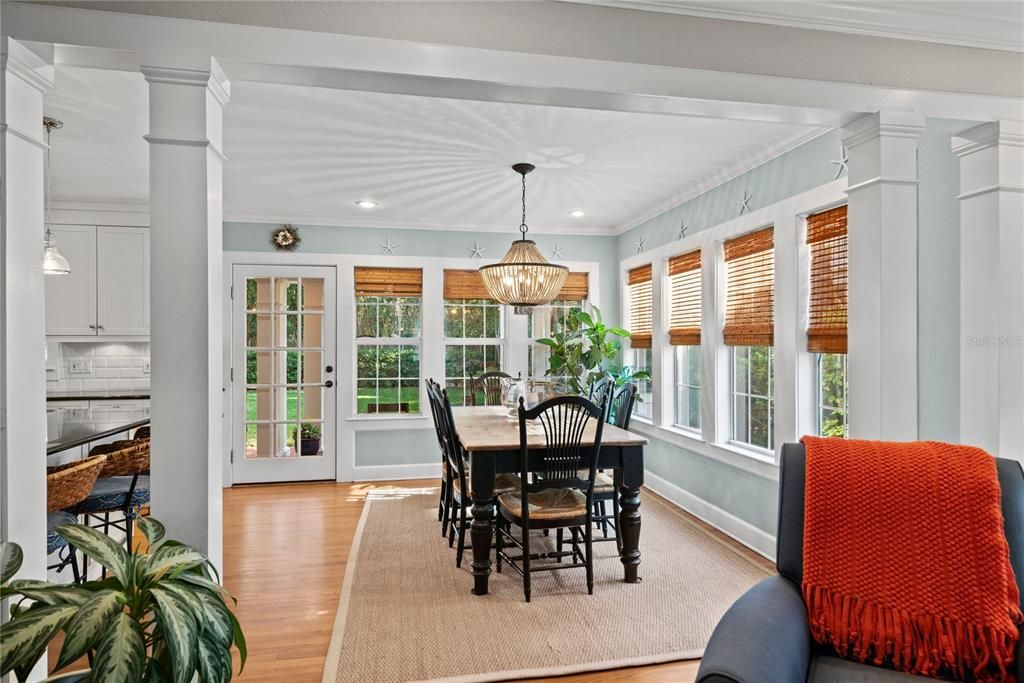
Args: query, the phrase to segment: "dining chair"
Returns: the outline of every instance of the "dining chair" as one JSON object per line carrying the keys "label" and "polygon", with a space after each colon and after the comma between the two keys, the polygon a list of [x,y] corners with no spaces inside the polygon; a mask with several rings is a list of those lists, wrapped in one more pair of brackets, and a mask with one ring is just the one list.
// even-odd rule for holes
{"label": "dining chair", "polygon": [[75,546],[71,545],[58,533],[57,528],[62,525],[79,523],[78,516],[73,512],[77,505],[87,498],[94,486],[106,459],[104,455],[97,455],[62,465],[47,468],[47,555],[58,553],[57,562],[47,567],[48,570],[55,570],[59,573],[70,564],[75,583],[80,583],[81,579]]}
{"label": "dining chair", "polygon": [[441,524],[441,531],[442,537],[447,537],[449,502],[448,504],[451,475],[445,453],[443,418],[440,411],[440,406],[436,398],[440,395],[440,387],[432,378],[426,380],[428,403],[430,409],[441,456],[441,473],[438,509],[438,520]]}
{"label": "dining chair", "polygon": [[472,388],[471,393],[475,403],[477,391],[482,393],[485,406],[501,405],[502,393],[502,379],[511,378],[509,374],[499,371],[494,371],[485,373],[471,381]]}
{"label": "dining chair", "polygon": [[[614,541],[621,555],[621,540],[618,533],[619,501],[618,491],[621,484],[621,470],[613,470],[611,476],[603,471],[598,471],[595,482],[594,507],[594,521],[602,529],[602,537],[599,541]],[[638,389],[635,383],[625,385],[616,391],[613,383],[609,389],[609,399],[605,418],[608,423],[625,430],[629,428]],[[607,506],[609,500],[612,505],[612,514],[608,515]],[[609,530],[615,532],[610,537]]]}
{"label": "dining chair", "polygon": [[[460,567],[466,546],[466,536],[472,519],[469,515],[472,497],[467,456],[458,438],[448,392],[435,383],[429,390],[435,393],[434,399],[440,407],[444,436],[442,449],[446,457],[449,475],[448,496],[448,546],[452,548],[457,538],[456,559],[456,567]],[[496,475],[494,483],[494,492],[496,496],[506,493],[514,492],[519,489],[519,478],[516,474],[504,473]]]}
{"label": "dining chair", "polygon": [[[525,601],[531,602],[531,573],[585,567],[588,594],[593,594],[593,494],[604,424],[604,396],[598,404],[579,396],[560,396],[548,400],[527,411],[521,397],[518,411],[520,439],[520,486],[518,491],[502,494],[497,497],[499,513],[505,524],[496,525],[496,564],[499,572],[503,561],[522,576]],[[557,547],[555,551],[534,553],[531,549],[531,531],[557,529]],[[543,433],[542,447],[533,450],[532,461],[528,437],[532,425],[539,425]],[[592,420],[595,424],[593,447],[585,448],[581,445]],[[571,551],[562,551],[564,529],[569,529]],[[505,541],[520,551],[521,555],[513,556],[504,551]],[[556,560],[535,566],[536,560]],[[513,532],[513,525],[520,530],[519,538]],[[571,557],[572,563],[561,562],[567,556]],[[531,472],[539,475],[530,481]]]}

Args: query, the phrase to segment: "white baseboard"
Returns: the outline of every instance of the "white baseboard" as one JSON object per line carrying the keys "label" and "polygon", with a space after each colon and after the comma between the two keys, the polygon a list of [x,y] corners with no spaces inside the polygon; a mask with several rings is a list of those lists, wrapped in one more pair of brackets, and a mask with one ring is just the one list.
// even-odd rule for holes
{"label": "white baseboard", "polygon": [[685,490],[677,485],[649,471],[645,471],[645,486],[659,495],[674,503],[689,513],[710,524],[732,538],[758,553],[771,560],[775,560],[776,546],[776,537]]}
{"label": "white baseboard", "polygon": [[362,466],[353,467],[353,480],[357,482],[403,480],[435,478],[439,479],[441,474],[440,462],[435,463],[398,465]]}

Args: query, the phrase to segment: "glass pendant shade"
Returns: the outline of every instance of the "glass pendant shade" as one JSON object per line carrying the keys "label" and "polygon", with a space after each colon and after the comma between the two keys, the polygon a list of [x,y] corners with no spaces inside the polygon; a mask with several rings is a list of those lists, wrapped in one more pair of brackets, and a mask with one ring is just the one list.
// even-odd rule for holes
{"label": "glass pendant shade", "polygon": [[481,267],[480,272],[486,289],[493,298],[501,303],[521,308],[547,304],[556,298],[568,276],[568,267],[549,263],[543,256],[534,241],[523,239],[514,241],[510,249],[499,263]]}
{"label": "glass pendant shade", "polygon": [[45,246],[44,251],[43,268],[44,274],[57,275],[65,275],[70,274],[71,270],[68,260],[60,253],[55,244],[55,241],[51,232],[48,229],[46,235],[44,242]]}
{"label": "glass pendant shade", "polygon": [[519,162],[512,167],[522,178],[522,221],[520,227],[522,239],[514,241],[505,256],[497,263],[481,267],[479,271],[485,287],[491,297],[499,303],[514,306],[517,313],[522,313],[531,307],[548,304],[557,297],[568,276],[568,267],[549,263],[542,254],[534,241],[526,239],[528,228],[526,222],[526,175],[534,170],[534,165]]}

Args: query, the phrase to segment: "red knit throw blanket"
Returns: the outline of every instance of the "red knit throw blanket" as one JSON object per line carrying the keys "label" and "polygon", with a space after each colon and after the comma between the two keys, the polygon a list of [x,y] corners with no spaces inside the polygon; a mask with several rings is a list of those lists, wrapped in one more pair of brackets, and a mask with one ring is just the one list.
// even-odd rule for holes
{"label": "red knit throw blanket", "polygon": [[808,611],[811,633],[816,642],[834,647],[841,657],[881,665],[916,675],[971,681],[1015,681],[1011,670],[1022,616],[1004,528],[995,460],[981,449],[935,442],[897,443],[805,437],[806,477],[802,590]]}

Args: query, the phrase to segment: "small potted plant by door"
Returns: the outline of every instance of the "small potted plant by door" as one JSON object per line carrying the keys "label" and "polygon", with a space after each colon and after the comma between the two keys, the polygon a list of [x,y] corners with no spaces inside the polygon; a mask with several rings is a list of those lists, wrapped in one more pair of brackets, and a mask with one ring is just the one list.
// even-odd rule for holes
{"label": "small potted plant by door", "polygon": [[321,426],[317,423],[302,423],[299,429],[293,430],[293,440],[299,444],[299,451],[301,455],[306,456],[316,455],[320,452],[321,438]]}

